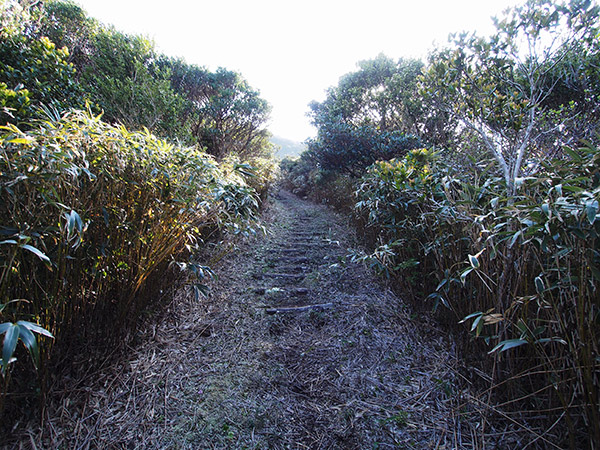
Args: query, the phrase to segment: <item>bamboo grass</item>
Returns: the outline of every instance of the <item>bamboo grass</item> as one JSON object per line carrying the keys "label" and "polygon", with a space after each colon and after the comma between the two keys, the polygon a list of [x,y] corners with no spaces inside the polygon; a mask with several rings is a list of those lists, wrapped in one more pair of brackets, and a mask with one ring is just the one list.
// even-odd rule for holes
{"label": "bamboo grass", "polygon": [[[0,313],[2,321],[32,320],[51,332],[56,339],[42,341],[40,380],[42,387],[53,370],[79,353],[99,346],[107,354],[124,340],[139,317],[162,298],[157,293],[173,279],[175,267],[198,268],[197,253],[207,239],[233,229],[242,232],[252,231],[259,206],[259,193],[246,183],[246,178],[233,162],[217,164],[213,158],[196,148],[182,148],[156,138],[149,131],[132,132],[121,126],[110,126],[88,112],[72,111],[61,119],[38,122],[26,133],[11,125],[0,128],[0,239],[17,244],[0,245],[0,303],[8,305]],[[261,180],[252,180],[255,186],[266,190],[271,178],[258,176]],[[196,271],[195,285],[200,284],[207,271]],[[26,244],[46,258],[45,263],[31,251],[23,251]],[[28,302],[7,303],[18,298]]]}

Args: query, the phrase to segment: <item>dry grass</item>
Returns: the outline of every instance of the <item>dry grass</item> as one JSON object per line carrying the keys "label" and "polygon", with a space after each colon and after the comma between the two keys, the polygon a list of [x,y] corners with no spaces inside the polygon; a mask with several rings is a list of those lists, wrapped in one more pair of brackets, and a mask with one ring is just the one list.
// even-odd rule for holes
{"label": "dry grass", "polygon": [[[73,381],[45,413],[44,427],[21,437],[19,448],[206,449],[364,449],[368,448],[449,449],[522,448],[524,443],[521,428],[506,420],[492,423],[497,416],[471,388],[461,372],[452,341],[425,321],[414,322],[401,300],[379,284],[362,266],[345,264],[343,258],[352,242],[351,234],[341,219],[322,207],[303,202],[282,191],[268,212],[269,235],[242,245],[216,268],[219,275],[210,298],[198,302],[182,290],[160,322],[145,327],[129,357],[80,382]],[[331,308],[266,315],[265,306],[305,305],[332,302]],[[270,277],[285,270],[305,274],[302,280]]]}

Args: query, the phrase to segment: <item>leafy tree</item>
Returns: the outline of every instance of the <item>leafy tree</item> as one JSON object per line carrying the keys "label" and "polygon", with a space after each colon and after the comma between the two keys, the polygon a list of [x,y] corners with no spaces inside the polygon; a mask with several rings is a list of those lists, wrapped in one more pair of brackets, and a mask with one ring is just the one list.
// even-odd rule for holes
{"label": "leafy tree", "polygon": [[335,120],[357,127],[362,126],[371,126],[382,131],[394,130],[416,134],[420,132],[420,118],[423,114],[421,101],[418,96],[418,77],[424,65],[420,60],[401,59],[397,62],[381,54],[374,59],[358,62],[359,70],[345,75],[340,80],[338,86],[329,89],[326,100],[321,103],[311,102],[311,115],[316,126]]}
{"label": "leafy tree", "polygon": [[266,137],[261,127],[266,121],[270,112],[270,108],[267,102],[259,97],[259,93],[253,90],[243,78],[237,73],[221,68],[209,76],[209,96],[203,107],[199,109],[199,114],[195,129],[195,134],[200,142],[204,143],[209,151],[217,157],[221,157],[229,153],[246,154],[252,153],[260,139]]}
{"label": "leafy tree", "polygon": [[550,150],[564,146],[564,131],[576,118],[576,109],[564,100],[576,100],[576,88],[561,98],[559,88],[569,86],[568,72],[575,70],[579,76],[583,74],[572,62],[581,59],[581,54],[573,60],[576,51],[587,53],[593,48],[597,31],[598,8],[586,0],[572,0],[569,5],[556,4],[549,0],[528,0],[523,6],[507,11],[502,19],[495,21],[496,34],[488,38],[464,33],[454,37],[452,47],[434,52],[430,59],[430,65],[424,78],[425,93],[438,108],[458,120],[463,127],[476,135],[490,154],[495,158],[510,195],[515,193],[516,181],[522,174],[523,165],[531,166],[550,151],[545,145],[552,143]]}
{"label": "leafy tree", "polygon": [[171,75],[169,77],[172,89],[179,95],[185,99],[185,102],[180,117],[180,122],[185,125],[193,142],[196,142],[196,137],[191,135],[192,122],[196,121],[197,110],[202,107],[208,102],[210,89],[209,82],[210,71],[208,69],[194,65],[190,65],[180,58],[172,58],[164,55],[160,55],[157,61],[157,67]]}
{"label": "leafy tree", "polygon": [[[104,118],[110,122],[123,124],[132,129],[145,127],[162,136],[185,140],[179,117],[185,100],[170,87],[170,72],[161,70],[156,64],[157,56],[152,42],[140,36],[129,36],[110,27],[104,26],[88,16],[81,7],[70,1],[46,1],[37,11],[38,18],[29,27],[27,34],[30,39],[37,38],[71,50],[61,55],[65,61],[71,63],[71,76],[81,85],[81,89],[73,94],[81,100],[83,90],[97,112],[104,112]],[[23,17],[28,9],[18,12]]]}
{"label": "leafy tree", "polygon": [[326,99],[320,103],[314,102],[310,104],[312,121],[318,130],[317,138],[309,142],[309,152],[323,169],[344,172],[352,176],[359,176],[363,170],[378,159],[389,159],[403,155],[406,150],[423,146],[418,136],[424,128],[421,119],[423,115],[422,104],[418,95],[418,77],[424,65],[419,61],[402,59],[397,62],[380,54],[376,59],[359,62],[359,69],[342,77],[338,85],[329,89]]}
{"label": "leafy tree", "polygon": [[405,135],[398,131],[380,132],[370,126],[355,127],[342,122],[321,124],[317,138],[308,142],[308,150],[310,157],[316,161],[322,169],[341,172],[357,178],[369,166],[378,160],[386,160],[401,156],[409,149],[421,147],[422,143],[418,137]]}
{"label": "leafy tree", "polygon": [[156,53],[153,43],[144,37],[128,35],[90,19],[82,8],[70,1],[51,0],[36,6],[3,7],[0,52],[0,110],[8,119],[11,113],[20,120],[30,116],[32,109],[44,104],[61,110],[74,106],[84,106],[84,100],[88,98],[96,112],[103,112],[104,119],[112,123],[120,123],[131,129],[147,128],[155,134],[188,143],[196,142],[220,159],[233,154],[245,159],[251,156],[268,156],[272,152],[268,132],[263,129],[271,108],[239,74],[223,69],[212,72]]}
{"label": "leafy tree", "polygon": [[77,4],[70,1],[65,1],[52,0],[44,2],[44,14],[41,16],[39,33],[47,37],[59,47],[67,47],[69,50],[68,60],[74,64],[80,73],[89,63],[89,58],[94,52],[92,41],[94,35],[102,31],[102,27],[95,19],[88,17],[84,9]]}
{"label": "leafy tree", "polygon": [[178,117],[183,107],[183,98],[172,89],[168,72],[162,70],[155,65],[156,56],[153,43],[140,36],[129,36],[110,28],[103,28],[91,38],[92,51],[86,66],[82,68],[82,82],[90,92],[95,101],[104,112],[104,118],[110,122],[119,122],[130,128],[147,128],[162,136],[175,137],[181,134]]}
{"label": "leafy tree", "polygon": [[268,103],[260,97],[259,92],[251,88],[241,75],[235,72],[220,68],[215,72],[211,72],[204,68],[187,64],[180,60],[163,59],[160,64],[163,67],[168,67],[171,73],[171,81],[173,88],[187,99],[184,116],[197,143],[218,159],[222,159],[229,155],[237,155],[244,159],[251,157],[270,153],[272,146],[269,142],[269,134],[264,127],[271,109]]}

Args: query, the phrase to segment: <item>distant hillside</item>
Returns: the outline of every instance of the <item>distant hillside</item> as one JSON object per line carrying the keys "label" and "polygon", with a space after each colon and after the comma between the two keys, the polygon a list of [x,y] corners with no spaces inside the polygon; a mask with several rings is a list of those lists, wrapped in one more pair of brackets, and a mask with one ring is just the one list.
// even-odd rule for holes
{"label": "distant hillside", "polygon": [[281,159],[288,157],[298,156],[307,149],[306,145],[303,143],[276,136],[271,137],[271,142],[279,148],[276,152],[275,156]]}

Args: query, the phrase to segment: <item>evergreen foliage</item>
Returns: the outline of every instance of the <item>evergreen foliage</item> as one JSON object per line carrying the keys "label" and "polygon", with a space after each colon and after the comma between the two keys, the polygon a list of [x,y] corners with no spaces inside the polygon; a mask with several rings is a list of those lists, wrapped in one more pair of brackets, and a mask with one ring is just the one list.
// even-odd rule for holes
{"label": "evergreen foliage", "polygon": [[[7,402],[9,392],[31,395],[35,373],[43,401],[51,377],[69,369],[74,354],[86,355],[88,367],[98,363],[128,342],[140,317],[159,307],[182,273],[196,294],[207,294],[206,279],[213,274],[199,257],[211,258],[205,243],[212,241],[217,255],[225,251],[217,244],[229,235],[255,233],[257,214],[276,172],[265,124],[270,108],[239,74],[221,68],[214,73],[158,54],[148,38],[127,35],[93,20],[75,3],[58,1],[36,2],[0,2],[0,263],[0,336],[2,340],[0,413],[27,408],[27,402]],[[28,373],[19,342],[27,349],[35,366]]]}
{"label": "evergreen foliage", "polygon": [[[318,136],[299,160],[284,164],[290,188],[353,212],[357,225],[372,251],[351,257],[367,263],[412,297],[416,310],[433,309],[441,322],[466,324],[474,342],[468,352],[489,353],[487,369],[495,401],[513,410],[523,425],[537,429],[540,443],[548,426],[559,427],[565,440],[551,443],[568,448],[591,448],[599,440],[600,307],[599,210],[600,196],[598,156],[598,6],[587,0],[574,0],[564,4],[546,0],[529,0],[496,19],[496,32],[488,38],[466,33],[453,36],[448,47],[432,51],[427,65],[395,63],[382,56],[359,64],[358,70],[341,78],[338,86],[330,89],[324,102],[310,104]],[[377,139],[409,132],[423,139],[387,153]],[[404,79],[396,96],[393,83],[405,73],[416,74]]]}
{"label": "evergreen foliage", "polygon": [[273,149],[269,142],[269,134],[265,127],[271,108],[240,74],[220,67],[214,72],[156,52],[154,44],[145,37],[125,34],[109,26],[103,25],[92,19],[75,3],[52,0],[45,3],[19,7],[19,3],[2,5],[2,22],[7,24],[0,34],[0,84],[0,105],[3,114],[16,124],[40,116],[36,111],[41,107],[54,109],[59,113],[72,107],[85,108],[86,100],[97,114],[102,112],[105,121],[132,129],[147,128],[156,135],[189,144],[196,143],[220,160],[235,154],[244,159],[271,155]]}

